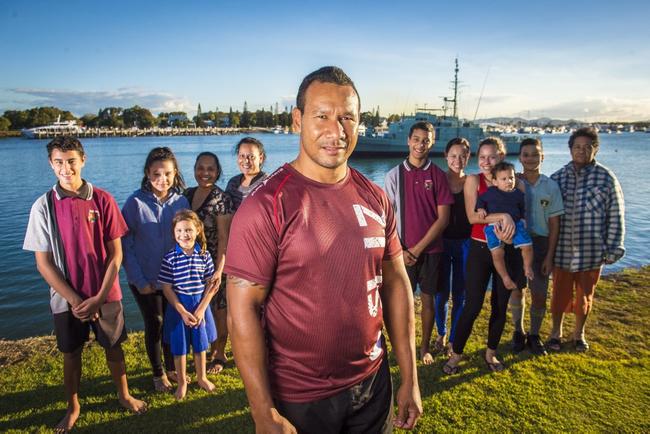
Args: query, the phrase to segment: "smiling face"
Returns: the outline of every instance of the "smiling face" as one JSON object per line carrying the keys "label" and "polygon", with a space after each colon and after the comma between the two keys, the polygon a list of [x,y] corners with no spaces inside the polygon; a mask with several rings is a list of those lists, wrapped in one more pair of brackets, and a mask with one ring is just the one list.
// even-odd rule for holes
{"label": "smiling face", "polygon": [[81,155],[79,151],[62,151],[57,148],[52,150],[50,157],[50,164],[58,180],[61,187],[66,190],[74,192],[78,190],[82,185],[81,171],[85,164],[85,157]]}
{"label": "smiling face", "polygon": [[514,190],[516,183],[515,171],[511,169],[496,171],[495,178],[493,179],[493,183],[499,190],[507,192]]}
{"label": "smiling face", "polygon": [[519,160],[521,163],[525,171],[530,172],[539,172],[541,167],[541,163],[543,162],[544,156],[541,146],[537,145],[526,145],[521,148],[519,156]]}
{"label": "smiling face", "polygon": [[238,156],[238,167],[242,174],[247,178],[253,178],[261,172],[261,168],[264,161],[264,157],[261,153],[257,145],[250,143],[242,143],[239,145]]}
{"label": "smiling face", "polygon": [[503,160],[504,156],[498,152],[497,147],[494,145],[487,144],[482,146],[481,147],[478,152],[478,164],[481,171],[488,179],[492,179],[491,170],[495,165]]}
{"label": "smiling face", "polygon": [[448,167],[450,171],[460,174],[463,172],[468,163],[469,157],[469,152],[465,146],[461,145],[453,145],[445,155]]}
{"label": "smiling face", "polygon": [[194,175],[199,187],[208,188],[213,187],[217,180],[219,174],[215,159],[208,155],[204,155],[197,160],[194,169]]}
{"label": "smiling face", "polygon": [[415,166],[421,166],[427,158],[430,150],[434,143],[434,133],[421,129],[414,129],[408,140],[409,152],[409,162]]}
{"label": "smiling face", "polygon": [[313,81],[305,93],[305,103],[304,114],[296,108],[292,113],[294,121],[294,130],[300,131],[300,151],[295,163],[296,169],[307,177],[320,182],[336,182],[344,177],[347,172],[346,163],[357,143],[359,116],[359,102],[358,97],[352,86]]}
{"label": "smiling face", "polygon": [[152,163],[149,167],[146,173],[153,193],[159,198],[166,198],[169,192],[169,190],[173,185],[176,174],[176,170],[174,164],[171,160],[159,160]]}
{"label": "smiling face", "polygon": [[178,244],[185,252],[189,254],[193,251],[198,233],[197,229],[192,221],[188,220],[180,220],[175,224],[174,229],[174,235],[175,239]]}

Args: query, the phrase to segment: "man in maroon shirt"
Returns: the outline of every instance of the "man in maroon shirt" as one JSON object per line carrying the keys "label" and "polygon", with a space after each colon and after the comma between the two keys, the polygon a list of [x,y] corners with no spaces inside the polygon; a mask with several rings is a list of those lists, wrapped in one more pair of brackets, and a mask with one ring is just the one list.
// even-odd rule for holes
{"label": "man in maroon shirt", "polygon": [[[300,131],[300,150],[296,159],[277,170],[244,201],[233,221],[224,271],[228,274],[229,328],[236,362],[242,376],[258,432],[391,432],[393,426],[412,429],[422,411],[415,361],[414,317],[411,292],[396,231],[394,214],[383,191],[346,164],[356,144],[361,101],[352,81],[337,67],[324,67],[306,76],[298,92],[297,107],[292,113],[294,130]],[[397,393],[398,415],[392,421],[392,389],[384,340],[381,332],[384,319],[401,373],[402,383]],[[259,313],[263,304],[264,310],[262,321]]]}

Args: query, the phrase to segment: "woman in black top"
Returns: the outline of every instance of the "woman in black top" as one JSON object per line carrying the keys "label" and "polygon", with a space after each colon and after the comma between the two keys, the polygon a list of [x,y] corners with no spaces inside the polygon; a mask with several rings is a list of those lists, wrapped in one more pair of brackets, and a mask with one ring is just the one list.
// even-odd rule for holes
{"label": "woman in black top", "polygon": [[450,294],[452,298],[451,327],[448,339],[450,344],[453,342],[456,325],[462,311],[465,295],[465,264],[469,247],[469,241],[471,229],[465,209],[463,189],[466,177],[464,170],[468,163],[470,155],[470,143],[464,138],[454,138],[446,144],[445,155],[448,167],[447,177],[454,199],[454,203],[451,208],[449,223],[443,234],[444,251],[440,259],[441,275],[441,284],[435,296],[436,324],[438,335],[435,346],[438,351],[446,351],[448,305]]}
{"label": "woman in black top", "polygon": [[207,373],[216,374],[223,370],[227,359],[225,349],[228,335],[227,324],[227,311],[225,285],[225,279],[222,274],[225,263],[225,256],[231,220],[234,209],[231,197],[216,185],[222,171],[218,157],[213,152],[202,152],[197,157],[194,167],[194,173],[198,186],[186,190],[185,194],[191,207],[197,214],[203,223],[207,244],[207,249],[211,254],[215,267],[215,272],[212,279],[211,285],[215,285],[220,289],[211,302],[211,306],[215,319],[218,337],[211,347],[210,352],[211,361],[207,366]]}

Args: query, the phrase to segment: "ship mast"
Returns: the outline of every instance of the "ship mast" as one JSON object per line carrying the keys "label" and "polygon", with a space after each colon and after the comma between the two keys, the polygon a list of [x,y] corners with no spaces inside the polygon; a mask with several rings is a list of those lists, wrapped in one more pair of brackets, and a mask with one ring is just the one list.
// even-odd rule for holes
{"label": "ship mast", "polygon": [[458,58],[456,58],[455,61],[455,72],[453,84],[453,88],[454,94],[453,99],[445,97],[444,98],[445,106],[446,104],[447,103],[452,102],[453,104],[453,117],[457,117],[458,116],[457,111],[457,104],[458,82],[458,75],[459,69],[458,62]]}

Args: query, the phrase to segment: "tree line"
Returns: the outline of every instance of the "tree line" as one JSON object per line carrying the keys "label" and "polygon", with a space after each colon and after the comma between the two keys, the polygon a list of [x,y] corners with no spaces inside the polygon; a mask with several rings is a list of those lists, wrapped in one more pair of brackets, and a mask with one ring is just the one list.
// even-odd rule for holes
{"label": "tree line", "polygon": [[[231,106],[228,111],[221,111],[218,107],[213,111],[203,112],[199,103],[196,116],[188,117],[187,113],[182,111],[162,112],[155,117],[149,109],[136,105],[130,108],[114,107],[101,108],[97,114],[86,114],[78,118],[73,115],[70,111],[62,110],[56,107],[37,107],[25,110],[7,110],[0,118],[0,131],[17,130],[49,125],[60,119],[62,121],[75,120],[82,126],[93,128],[132,128],[174,127],[183,128],[192,126],[205,127],[211,126],[218,127],[234,127],[245,128],[256,127],[271,128],[277,126],[289,128],[292,123],[291,108],[285,107],[283,111],[279,112],[278,105],[270,106],[268,110],[264,109],[249,112],[246,100],[241,111],[233,111]],[[380,117],[378,109],[361,113],[360,120],[367,126],[377,127],[385,118]],[[400,115],[390,115],[387,120],[391,122],[399,119]]]}

